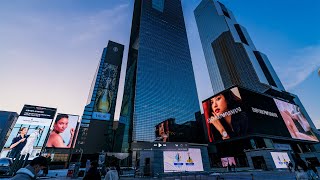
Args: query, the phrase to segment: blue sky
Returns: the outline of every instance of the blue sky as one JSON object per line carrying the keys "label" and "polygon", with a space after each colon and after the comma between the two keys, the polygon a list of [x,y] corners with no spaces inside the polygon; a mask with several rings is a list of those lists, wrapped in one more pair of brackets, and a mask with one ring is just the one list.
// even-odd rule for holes
{"label": "blue sky", "polygon": [[[84,0],[60,0],[43,2],[39,0],[23,1],[11,0],[0,4],[0,82],[1,86],[0,101],[0,110],[6,110],[20,112],[24,104],[30,104],[54,107],[58,108],[58,112],[76,114],[81,115],[86,102],[93,77],[101,56],[102,49],[107,45],[108,39],[126,45],[124,56],[117,105],[117,114],[120,108],[127,56],[133,6],[133,1],[129,0],[88,1]],[[233,13],[239,23],[246,27],[258,50],[266,54],[287,90],[298,95],[317,127],[320,127],[320,96],[318,92],[320,88],[320,78],[317,74],[320,64],[320,26],[316,19],[320,16],[320,1],[316,0],[297,1],[281,0],[256,1],[252,0],[221,0]],[[192,58],[200,101],[214,95],[211,88],[200,41],[193,13],[194,8],[199,4],[200,0],[182,0]]]}

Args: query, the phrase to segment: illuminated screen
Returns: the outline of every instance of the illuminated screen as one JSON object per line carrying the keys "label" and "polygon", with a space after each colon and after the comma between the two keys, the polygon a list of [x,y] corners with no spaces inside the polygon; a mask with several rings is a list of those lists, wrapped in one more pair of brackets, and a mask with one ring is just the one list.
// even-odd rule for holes
{"label": "illuminated screen", "polygon": [[228,167],[228,163],[230,166],[235,165],[236,165],[235,158],[233,157],[224,157],[226,158],[221,158],[221,162],[223,167]]}
{"label": "illuminated screen", "polygon": [[287,165],[289,163],[290,159],[287,153],[283,152],[271,152],[271,155],[276,166],[276,168],[288,168]]}
{"label": "illuminated screen", "polygon": [[315,141],[319,142],[318,141],[305,116],[301,111],[299,107],[295,105],[276,99],[274,99],[274,100],[287,127],[292,138],[297,139]]}
{"label": "illuminated screen", "polygon": [[156,126],[155,127],[155,131],[156,141],[160,141],[165,142],[169,141],[170,132],[170,128],[169,127],[170,123],[169,120],[165,120],[167,121],[164,121],[160,123]]}
{"label": "illuminated screen", "polygon": [[38,156],[45,141],[48,133],[50,129],[51,124],[56,112],[55,108],[40,107],[40,106],[25,105],[22,110],[2,150],[0,157],[6,157],[15,158],[19,155],[25,155],[29,154],[29,160],[33,159],[34,157]]}
{"label": "illuminated screen", "polygon": [[115,105],[115,101],[117,90],[118,85],[117,82],[118,70],[118,66],[113,65],[111,64],[105,63],[103,66],[102,74],[100,80],[95,101],[92,116],[93,119],[102,120],[110,120],[110,115],[111,117],[110,111],[113,105],[114,107]]}
{"label": "illuminated screen", "polygon": [[46,147],[53,148],[70,148],[72,147],[72,143],[75,136],[75,134],[77,127],[77,123],[79,118],[80,117],[76,115],[62,114],[58,114],[53,124],[52,130],[47,141]]}
{"label": "illuminated screen", "polygon": [[232,89],[222,92],[209,99],[203,103],[204,113],[209,139],[210,142],[229,139],[235,137],[243,136],[248,134],[249,128],[249,123],[248,116],[244,110],[242,104],[242,99],[239,92],[238,88],[232,88]]}
{"label": "illuminated screen", "polygon": [[217,94],[202,103],[203,105],[205,120],[209,142],[221,141],[248,135],[264,135],[300,139],[314,141],[318,141],[303,114],[299,111],[297,106],[281,101],[272,98],[268,96],[253,92],[242,88],[235,87]]}
{"label": "illuminated screen", "polygon": [[191,148],[190,147],[188,151],[165,151],[163,152],[164,160],[164,172],[172,172],[191,171],[203,171],[203,165],[202,160],[201,153],[200,149]]}

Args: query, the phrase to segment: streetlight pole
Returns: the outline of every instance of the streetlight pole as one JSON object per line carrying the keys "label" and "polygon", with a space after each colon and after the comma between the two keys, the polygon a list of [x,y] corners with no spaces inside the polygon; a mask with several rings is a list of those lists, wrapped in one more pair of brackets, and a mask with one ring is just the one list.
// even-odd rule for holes
{"label": "streetlight pole", "polygon": [[79,149],[80,155],[79,162],[81,163],[82,156],[83,152],[83,149],[81,148]]}

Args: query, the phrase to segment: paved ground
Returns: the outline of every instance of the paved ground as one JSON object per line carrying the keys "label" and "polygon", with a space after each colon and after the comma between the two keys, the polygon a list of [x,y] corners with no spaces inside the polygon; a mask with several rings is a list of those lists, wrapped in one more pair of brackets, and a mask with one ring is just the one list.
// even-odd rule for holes
{"label": "paved ground", "polygon": [[[296,179],[295,174],[287,171],[248,171],[246,172],[241,172],[219,173],[203,173],[201,174],[197,173],[187,174],[183,173],[171,174],[170,175],[166,174],[159,175],[158,177],[122,177],[119,179],[124,180],[134,179],[137,180],[159,179],[168,180],[191,180],[195,179],[200,180],[207,180],[211,179],[216,180],[214,179],[227,180],[256,180],[271,179],[288,180],[292,180]],[[61,170],[53,170],[49,171],[49,173],[47,177],[41,177],[41,179],[47,179],[66,180],[66,179],[70,180],[73,178],[67,177],[66,176],[67,172],[66,168]],[[10,178],[0,178],[4,180]],[[82,177],[78,177],[80,178],[75,178],[78,179],[82,179]]]}
{"label": "paved ground", "polygon": [[[251,171],[253,172],[221,173],[213,173],[205,175],[193,174],[185,175],[181,174],[177,174],[164,177],[135,177],[137,178],[129,177],[122,177],[119,179],[124,180],[128,180],[132,179],[139,180],[149,180],[153,179],[172,180],[219,180],[217,179],[224,180],[278,180],[276,179],[283,180],[295,180],[296,178],[294,173],[291,173],[287,171]],[[67,177],[66,176],[66,170],[56,170],[54,171],[49,172],[49,177],[44,177],[40,179],[42,179],[71,180],[71,178]],[[83,179],[80,177],[76,179]],[[9,179],[10,178],[6,178],[2,180]]]}

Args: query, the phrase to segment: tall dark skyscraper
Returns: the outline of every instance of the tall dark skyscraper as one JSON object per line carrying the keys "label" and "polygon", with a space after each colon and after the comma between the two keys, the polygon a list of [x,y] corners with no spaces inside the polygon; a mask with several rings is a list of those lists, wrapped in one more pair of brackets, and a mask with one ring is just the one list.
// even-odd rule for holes
{"label": "tall dark skyscraper", "polygon": [[[231,157],[236,159],[238,166],[258,168],[257,164],[262,164],[269,169],[284,168],[288,167],[280,167],[275,157],[282,155],[282,157],[293,160],[300,157],[292,155],[292,152],[301,154],[303,158],[318,162],[319,158],[315,157],[307,157],[309,153],[314,152],[314,144],[318,143],[319,134],[308,114],[297,96],[286,91],[274,70],[266,55],[260,52],[256,49],[245,28],[238,23],[230,10],[225,7],[222,3],[214,0],[202,0],[194,11],[195,18],[197,23],[200,38],[206,61],[212,88],[215,95],[203,102],[205,118],[209,120],[207,122],[207,128],[210,142],[209,155],[213,166],[217,167],[224,157]],[[236,112],[236,109],[229,109],[216,119],[216,115],[221,115],[221,107],[216,103],[221,97],[226,103],[226,107],[238,106],[240,113]],[[226,122],[226,118],[231,124],[232,130],[227,130],[230,126],[219,125]],[[232,97],[238,101],[225,100],[225,97]],[[264,148],[270,149],[269,153]],[[305,158],[303,154],[306,153]]]}
{"label": "tall dark skyscraper", "polygon": [[268,59],[267,56],[260,52],[256,49],[245,28],[238,23],[230,10],[229,10],[220,2],[213,0],[202,0],[195,10],[194,12],[203,49],[213,90],[216,93],[235,85],[239,85],[256,91],[263,92],[270,88],[273,88],[280,91],[284,90],[284,88]]}
{"label": "tall dark skyscraper", "polygon": [[18,118],[18,114],[16,112],[4,111],[0,111],[0,149],[2,149],[6,141],[12,130],[14,125]]}
{"label": "tall dark skyscraper", "polygon": [[109,41],[107,47],[103,51],[99,66],[94,77],[89,96],[87,105],[85,107],[78,135],[76,146],[77,149],[82,148],[84,154],[92,154],[97,153],[101,151],[109,151],[109,152],[113,150],[113,137],[114,133],[112,128],[114,119],[115,108],[119,82],[122,61],[123,55],[124,46],[115,42]]}
{"label": "tall dark skyscraper", "polygon": [[199,105],[190,53],[186,31],[182,8],[180,0],[135,0],[131,33],[123,100],[120,118],[120,122],[124,122],[126,126],[123,142],[122,151],[126,152],[129,147],[129,143],[133,141],[155,141],[155,126],[162,122],[173,118],[176,124],[183,124],[191,121],[195,121],[195,113],[199,111]]}

